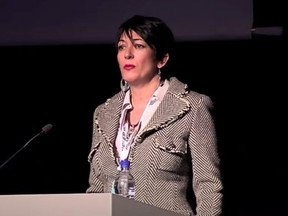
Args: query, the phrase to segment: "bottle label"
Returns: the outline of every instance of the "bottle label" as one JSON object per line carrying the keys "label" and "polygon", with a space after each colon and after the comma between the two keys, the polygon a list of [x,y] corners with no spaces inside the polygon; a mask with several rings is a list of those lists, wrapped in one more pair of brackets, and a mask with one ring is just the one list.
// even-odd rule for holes
{"label": "bottle label", "polygon": [[129,199],[130,198],[134,198],[135,196],[135,188],[133,187],[129,187],[128,194]]}

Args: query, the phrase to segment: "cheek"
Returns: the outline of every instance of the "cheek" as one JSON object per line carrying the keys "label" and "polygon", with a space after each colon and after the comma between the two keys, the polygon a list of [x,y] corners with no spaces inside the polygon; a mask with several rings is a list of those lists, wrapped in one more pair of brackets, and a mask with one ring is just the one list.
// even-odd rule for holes
{"label": "cheek", "polygon": [[157,64],[157,62],[153,53],[147,53],[146,55],[142,57],[142,62],[144,62],[144,63],[149,65],[151,66]]}
{"label": "cheek", "polygon": [[156,62],[152,59],[150,58],[148,58],[142,61],[143,66],[149,68],[150,70],[156,68],[157,66],[157,62]]}

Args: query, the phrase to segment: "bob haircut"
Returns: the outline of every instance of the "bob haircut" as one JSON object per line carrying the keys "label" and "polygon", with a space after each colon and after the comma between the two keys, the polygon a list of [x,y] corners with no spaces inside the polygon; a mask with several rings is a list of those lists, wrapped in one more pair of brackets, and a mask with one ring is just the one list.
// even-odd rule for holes
{"label": "bob haircut", "polygon": [[174,36],[170,28],[160,19],[156,17],[144,16],[138,15],[134,15],[119,26],[118,31],[116,37],[116,47],[123,33],[124,33],[129,37],[132,42],[132,31],[136,32],[148,45],[151,48],[155,51],[155,55],[157,60],[161,61],[164,57],[167,54],[171,55],[174,45]]}

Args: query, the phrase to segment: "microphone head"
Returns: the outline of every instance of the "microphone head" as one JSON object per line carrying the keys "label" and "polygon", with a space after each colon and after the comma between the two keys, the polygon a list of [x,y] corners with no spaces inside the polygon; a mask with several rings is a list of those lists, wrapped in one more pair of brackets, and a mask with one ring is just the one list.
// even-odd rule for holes
{"label": "microphone head", "polygon": [[45,125],[42,129],[42,133],[46,133],[45,134],[49,132],[53,127],[53,125],[52,124],[49,124]]}

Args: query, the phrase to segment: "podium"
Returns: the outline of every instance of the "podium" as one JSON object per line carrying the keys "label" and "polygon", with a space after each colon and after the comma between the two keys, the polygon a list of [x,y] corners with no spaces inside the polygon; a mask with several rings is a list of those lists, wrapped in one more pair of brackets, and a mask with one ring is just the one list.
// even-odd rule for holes
{"label": "podium", "polygon": [[180,214],[169,211],[150,205],[109,193],[82,193],[77,194],[43,194],[21,195],[0,195],[0,215],[3,216],[151,216],[155,215],[158,216],[182,216]]}

